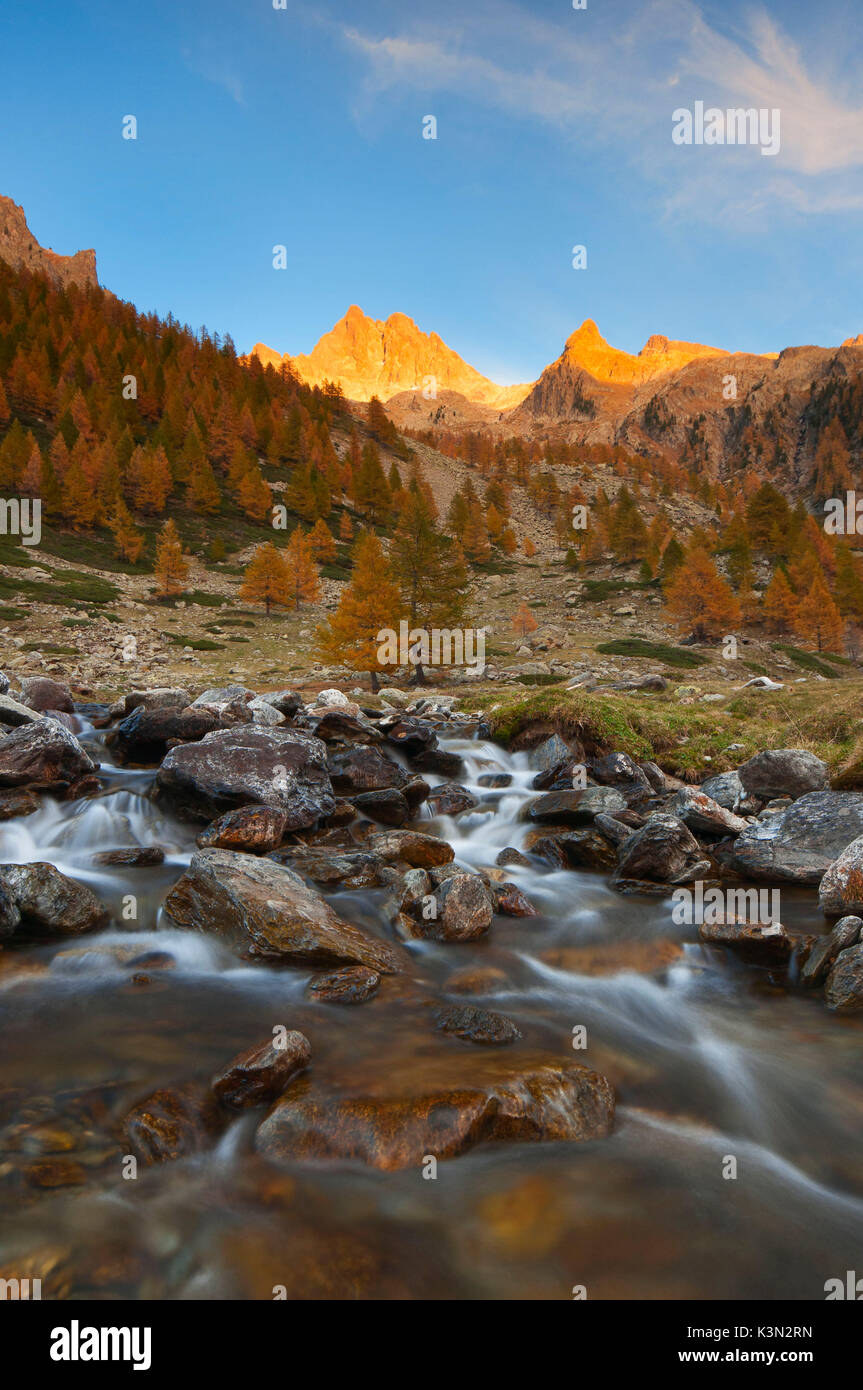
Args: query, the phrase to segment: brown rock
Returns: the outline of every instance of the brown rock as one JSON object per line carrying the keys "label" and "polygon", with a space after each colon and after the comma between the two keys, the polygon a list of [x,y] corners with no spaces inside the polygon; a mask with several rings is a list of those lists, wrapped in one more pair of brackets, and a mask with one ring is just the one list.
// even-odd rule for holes
{"label": "brown rock", "polygon": [[260,853],[265,853],[278,847],[287,831],[288,815],[284,809],[274,806],[253,806],[242,807],[226,813],[217,819],[197,836],[197,845],[202,848],[218,848]]}
{"label": "brown rock", "polygon": [[159,1089],[133,1107],[125,1119],[125,1134],[133,1153],[147,1165],[192,1155],[209,1147],[219,1128],[216,1103],[211,1096],[192,1083],[181,1087]]}
{"label": "brown rock", "polygon": [[577,1064],[523,1060],[520,1066],[490,1072],[479,1065],[479,1056],[471,1067],[478,1078],[473,1084],[427,1089],[419,1082],[404,1092],[343,1096],[311,1094],[307,1086],[277,1102],[256,1133],[256,1149],[265,1156],[276,1159],[358,1159],[384,1172],[420,1166],[426,1156],[451,1159],[482,1141],[582,1141],[608,1135],[613,1122],[614,1095],[605,1077]]}
{"label": "brown rock", "polygon": [[213,1091],[221,1102],[233,1109],[243,1109],[271,1102],[283,1093],[293,1078],[308,1067],[311,1051],[308,1039],[300,1032],[291,1029],[279,1042],[270,1039],[237,1055],[212,1081]]}
{"label": "brown rock", "polygon": [[378,973],[363,966],[350,966],[315,976],[310,980],[307,990],[308,996],[319,1002],[343,1004],[353,1004],[365,1002],[376,994],[380,986],[381,978]]}
{"label": "brown rock", "polygon": [[384,974],[397,973],[400,968],[394,949],[343,920],[299,875],[268,860],[218,849],[194,853],[189,869],[174,886],[165,901],[165,912],[182,927],[217,933],[245,955],[256,960],[282,960],[299,964],[329,966],[358,963]]}
{"label": "brown rock", "polygon": [[451,862],[454,858],[454,851],[448,843],[436,837],[415,831],[403,830],[396,830],[373,835],[370,839],[370,846],[378,856],[388,861],[400,861],[414,867],[426,868]]}
{"label": "brown rock", "polygon": [[520,1031],[511,1020],[502,1015],[468,1005],[444,1008],[436,1016],[436,1030],[476,1044],[498,1046],[510,1044],[523,1037]]}

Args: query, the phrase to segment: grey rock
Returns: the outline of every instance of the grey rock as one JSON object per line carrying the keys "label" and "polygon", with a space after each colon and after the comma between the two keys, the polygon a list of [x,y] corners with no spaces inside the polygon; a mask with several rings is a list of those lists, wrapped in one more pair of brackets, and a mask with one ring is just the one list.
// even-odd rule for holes
{"label": "grey rock", "polygon": [[332,814],[336,805],[327,768],[325,745],[312,735],[295,729],[266,729],[250,725],[212,732],[199,741],[170,749],[156,776],[156,797],[189,818],[208,821],[241,805],[255,804],[279,806],[287,813],[286,831],[309,828],[321,818]]}
{"label": "grey rock", "polygon": [[863,925],[863,919],[857,916],[849,915],[838,921],[830,932],[818,940],[810,952],[801,971],[801,983],[808,987],[816,986],[825,980],[841,951],[858,943]]}
{"label": "grey rock", "polygon": [[759,752],[740,767],[739,774],[741,782],[746,792],[766,801],[774,797],[788,795],[794,798],[824,789],[829,785],[828,769],[825,763],[810,752],[800,749],[777,749]]}
{"label": "grey rock", "polygon": [[830,866],[852,841],[863,834],[863,793],[824,790],[805,794],[783,811],[752,823],[736,838],[728,860],[742,876],[775,882],[819,883]]}

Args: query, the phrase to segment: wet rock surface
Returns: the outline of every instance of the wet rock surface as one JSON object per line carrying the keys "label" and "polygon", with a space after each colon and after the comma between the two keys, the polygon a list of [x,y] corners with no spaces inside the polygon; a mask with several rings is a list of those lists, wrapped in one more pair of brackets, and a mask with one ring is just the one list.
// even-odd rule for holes
{"label": "wet rock surface", "polygon": [[296,873],[273,862],[226,850],[203,850],[192,857],[191,866],[170,892],[164,904],[167,915],[180,926],[218,934],[241,953],[255,960],[274,960],[313,965],[361,964],[386,975],[400,969],[394,949],[340,918],[333,908]]}
{"label": "wet rock surface", "polygon": [[474,1084],[390,1091],[378,1094],[337,1096],[314,1095],[310,1089],[278,1102],[257,1130],[256,1150],[273,1159],[353,1159],[385,1171],[421,1166],[427,1155],[442,1159],[455,1157],[478,1143],[500,1141],[587,1141],[608,1134],[614,1119],[614,1095],[606,1078],[578,1064],[525,1059],[511,1068],[478,1075]]}
{"label": "wet rock surface", "polygon": [[299,1031],[291,1030],[246,1050],[235,1057],[212,1079],[212,1090],[222,1104],[235,1110],[258,1106],[273,1101],[283,1093],[293,1079],[308,1067],[311,1055],[309,1040]]}
{"label": "wet rock surface", "polygon": [[335,810],[335,800],[327,768],[326,745],[303,731],[244,727],[207,733],[199,742],[170,749],[156,775],[156,795],[177,812],[206,822],[242,805],[255,804],[280,807],[286,814],[286,829],[306,829]]}

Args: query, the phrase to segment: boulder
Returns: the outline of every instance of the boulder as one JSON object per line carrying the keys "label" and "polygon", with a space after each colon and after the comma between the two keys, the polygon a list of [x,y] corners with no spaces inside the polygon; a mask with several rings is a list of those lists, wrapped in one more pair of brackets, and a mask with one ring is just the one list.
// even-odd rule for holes
{"label": "boulder", "polygon": [[600,814],[611,815],[626,808],[626,799],[618,789],[604,786],[590,786],[580,790],[558,791],[547,793],[529,804],[527,814],[532,821],[579,825],[588,825]]}
{"label": "boulder", "polygon": [[592,829],[577,830],[565,826],[531,830],[525,838],[525,849],[553,867],[563,869],[584,868],[602,871],[612,869],[616,863],[616,855],[604,837]]}
{"label": "boulder", "polygon": [[38,721],[40,715],[33,709],[20,703],[6,694],[0,694],[0,724],[10,727],[16,727]]}
{"label": "boulder", "polygon": [[825,981],[840,952],[858,943],[863,925],[863,919],[857,916],[849,915],[838,921],[830,932],[819,939],[810,952],[802,968],[800,978],[803,985],[809,987],[817,986]]}
{"label": "boulder", "polygon": [[466,788],[457,782],[443,782],[430,789],[426,801],[430,811],[433,816],[443,815],[454,816],[465,810],[474,809],[480,804],[478,798]]}
{"label": "boulder", "polygon": [[352,804],[359,813],[382,824],[397,827],[405,825],[411,818],[411,808],[404,794],[394,787],[354,794],[351,798]]}
{"label": "boulder", "polygon": [[252,716],[252,722],[256,725],[267,727],[276,727],[285,724],[285,716],[270,703],[259,697],[255,698],[248,702],[247,707]]}
{"label": "boulder", "polygon": [[22,725],[0,739],[0,787],[24,787],[53,790],[69,788],[95,776],[97,767],[72,733],[57,721],[49,718],[40,718],[34,723]]}
{"label": "boulder", "polygon": [[540,916],[537,910],[518,886],[510,882],[504,882],[499,884],[492,884],[491,889],[496,913],[519,918],[528,918]]}
{"label": "boulder", "polygon": [[99,852],[93,855],[93,863],[100,866],[147,867],[154,867],[163,863],[165,858],[165,851],[161,846],[129,846]]}
{"label": "boulder", "polygon": [[424,750],[411,758],[413,768],[420,771],[428,772],[448,778],[457,778],[464,768],[463,760],[459,755],[450,751],[437,748]]}
{"label": "boulder", "polygon": [[828,975],[825,990],[825,998],[829,1009],[839,1013],[856,1013],[863,1010],[863,944],[859,943],[840,951]]}
{"label": "boulder", "polygon": [[395,871],[376,854],[360,851],[339,852],[332,849],[298,846],[279,849],[271,854],[271,858],[318,884],[346,890],[385,886],[391,882]]}
{"label": "boulder", "polygon": [[618,848],[618,861],[613,881],[629,879],[666,883],[685,883],[693,880],[707,867],[700,846],[685,824],[676,815],[656,813],[649,817],[644,826],[628,836]]}
{"label": "boulder", "polygon": [[435,749],[437,745],[437,734],[432,726],[416,718],[404,716],[393,721],[382,722],[387,742],[400,749],[411,758],[418,754]]}
{"label": "boulder", "polygon": [[10,682],[8,676],[2,671],[0,671],[0,694],[7,694],[10,688]]}
{"label": "boulder", "polygon": [[41,713],[50,710],[68,713],[74,713],[74,704],[70,690],[66,685],[45,677],[26,677],[21,682],[20,704]]}
{"label": "boulder", "polygon": [[480,1045],[500,1046],[510,1044],[522,1038],[520,1030],[511,1020],[500,1014],[468,1005],[446,1007],[436,1013],[436,1031]]}
{"label": "boulder", "polygon": [[291,1029],[277,1039],[271,1038],[242,1052],[214,1077],[211,1084],[214,1093],[221,1103],[236,1111],[272,1102],[283,1094],[290,1082],[308,1066],[311,1051],[309,1041],[301,1032]]}
{"label": "boulder", "polygon": [[144,704],[139,704],[106,738],[122,760],[137,763],[150,763],[158,761],[165,755],[169,743],[197,741],[219,727],[218,715],[208,709],[189,707],[183,709],[173,706],[150,709]]}
{"label": "boulder", "polygon": [[826,870],[819,886],[819,905],[823,913],[828,916],[863,913],[863,834],[850,843]]}
{"label": "boulder", "polygon": [[221,849],[207,849],[194,854],[189,868],[168,894],[164,906],[166,914],[181,927],[216,934],[230,943],[240,953],[254,960],[279,960],[323,967],[357,963],[383,974],[397,973],[400,967],[395,950],[342,919],[329,904],[296,873],[269,860]]}
{"label": "boulder", "polygon": [[219,817],[197,836],[197,845],[202,848],[216,848],[238,850],[257,853],[266,853],[278,847],[285,835],[288,821],[288,814],[282,807],[253,805],[238,808]]}
{"label": "boulder", "polygon": [[534,867],[526,855],[514,847],[509,846],[501,850],[496,857],[495,862],[496,866],[502,867],[515,866],[530,868]]}
{"label": "boulder", "polygon": [[747,795],[737,771],[730,771],[724,773],[716,774],[704,780],[701,785],[701,791],[726,810],[737,812],[740,806],[746,799]]}
{"label": "boulder", "polygon": [[0,871],[0,941],[12,937],[21,923],[21,914],[14,896],[3,880],[2,871]]}
{"label": "boulder", "polygon": [[317,1002],[321,1002],[352,1005],[365,1002],[376,994],[380,986],[381,980],[379,973],[363,966],[349,966],[325,973],[316,975],[311,979],[307,987],[307,995]]}
{"label": "boulder", "polygon": [[248,804],[278,806],[287,813],[286,831],[308,828],[335,810],[335,799],[327,770],[325,745],[311,734],[295,729],[268,729],[246,726],[208,733],[202,740],[170,749],[156,776],[156,796],[186,818],[210,821],[226,811]]}
{"label": "boulder", "polygon": [[478,874],[457,873],[442,883],[435,891],[436,915],[427,921],[423,916],[418,921],[416,935],[439,940],[454,942],[474,940],[488,932],[494,916],[494,903],[490,892]]}
{"label": "boulder", "polygon": [[686,787],[676,793],[670,804],[670,811],[677,816],[692,830],[703,835],[721,837],[740,834],[747,826],[747,821],[724,808],[702,790]]}
{"label": "boulder", "polygon": [[818,884],[831,865],[852,841],[863,834],[863,793],[823,790],[804,794],[786,809],[749,824],[736,839],[727,857],[732,866],[743,876],[768,881]]}
{"label": "boulder", "polygon": [[558,734],[552,734],[531,750],[530,757],[530,763],[540,771],[549,771],[561,763],[572,760],[573,754],[570,748]]}
{"label": "boulder", "polygon": [[26,790],[8,790],[0,792],[0,822],[22,816],[26,816],[34,813],[40,809],[41,803],[40,797],[34,792]]}
{"label": "boulder", "polygon": [[470,1078],[457,1075],[453,1082],[423,1083],[424,1072],[398,1073],[384,1090],[347,1094],[313,1093],[307,1084],[276,1103],[256,1131],[255,1146],[259,1153],[272,1160],[319,1159],[359,1160],[383,1172],[420,1167],[428,1156],[450,1159],[486,1141],[585,1141],[607,1135],[613,1124],[614,1094],[605,1077],[575,1063],[526,1059],[505,1069],[494,1052],[495,1067],[484,1065],[482,1053],[471,1057]]}
{"label": "boulder", "polygon": [[590,769],[596,781],[606,787],[616,787],[626,796],[627,800],[640,799],[651,795],[653,790],[649,780],[641,768],[628,753],[616,751],[592,760],[590,764]]}
{"label": "boulder", "polygon": [[260,698],[270,704],[287,719],[293,718],[303,707],[302,697],[297,693],[288,689],[284,689],[277,692],[263,693]]}
{"label": "boulder", "polygon": [[149,690],[135,690],[119,698],[111,707],[109,713],[111,718],[123,718],[139,707],[151,710],[173,708],[182,709],[188,706],[192,697],[187,689],[176,687],[157,687]]}
{"label": "boulder", "polygon": [[746,792],[764,801],[786,795],[797,798],[808,793],[820,791],[829,786],[828,766],[812,753],[801,749],[778,749],[763,751],[755,755],[739,768],[740,780]]}
{"label": "boulder", "polygon": [[36,936],[76,936],[105,926],[109,917],[106,908],[88,887],[69,878],[49,863],[37,862],[29,865],[0,865],[0,879],[18,911],[23,931]]}
{"label": "boulder", "polygon": [[781,922],[757,923],[727,921],[700,924],[698,930],[700,940],[706,944],[728,947],[746,963],[767,967],[782,968],[787,966],[793,952],[793,942]]}
{"label": "boulder", "polygon": [[355,716],[340,708],[328,708],[321,713],[302,720],[303,724],[309,726],[316,736],[328,743],[336,742],[368,745],[382,742],[382,737],[370,719],[359,710]]}
{"label": "boulder", "polygon": [[375,834],[370,837],[369,844],[374,853],[389,862],[402,862],[414,867],[426,868],[451,862],[454,858],[454,851],[447,842],[436,837],[412,830],[397,830]]}
{"label": "boulder", "polygon": [[401,767],[374,747],[357,746],[337,751],[331,750],[327,756],[327,766],[334,790],[339,794],[350,796],[357,793],[394,787],[401,788],[408,779]]}

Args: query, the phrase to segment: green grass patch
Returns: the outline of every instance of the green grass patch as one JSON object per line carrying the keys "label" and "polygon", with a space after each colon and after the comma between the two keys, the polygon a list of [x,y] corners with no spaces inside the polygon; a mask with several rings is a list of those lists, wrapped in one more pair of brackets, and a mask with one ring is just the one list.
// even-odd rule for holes
{"label": "green grass patch", "polygon": [[163,632],[161,636],[173,645],[198,651],[226,651],[225,645],[208,638],[195,638],[187,635]]}
{"label": "green grass patch", "polygon": [[780,644],[772,644],[772,649],[785,655],[799,668],[819,674],[829,679],[839,679],[839,673],[830,666],[825,658],[826,654],[817,655],[811,652],[788,645]]}
{"label": "green grass patch", "polygon": [[[654,759],[663,769],[688,780],[700,780],[705,774],[733,769],[760,750],[783,747],[808,748],[831,767],[833,786],[863,787],[863,679],[844,680],[840,687],[793,686],[782,691],[741,691],[720,710],[714,705],[682,704],[670,694],[654,694],[648,699],[628,692],[604,693],[562,689],[498,690],[466,697],[465,708],[483,709],[494,738],[506,745],[524,746],[524,735],[535,741],[553,731],[580,741],[588,752],[625,751],[634,757]],[[743,746],[730,754],[724,751],[732,742]]]}
{"label": "green grass patch", "polygon": [[26,652],[31,652],[36,651],[48,655],[62,655],[77,656],[80,654],[78,648],[54,644],[49,642],[44,643],[36,642],[30,642],[23,645],[22,650]]}
{"label": "green grass patch", "polygon": [[643,640],[636,638],[624,638],[598,644],[595,650],[602,654],[647,658],[660,661],[669,666],[684,669],[694,669],[707,664],[707,658],[691,650]]}
{"label": "green grass patch", "polygon": [[16,622],[22,620],[26,615],[23,610],[10,606],[0,606],[0,621],[7,622]]}

